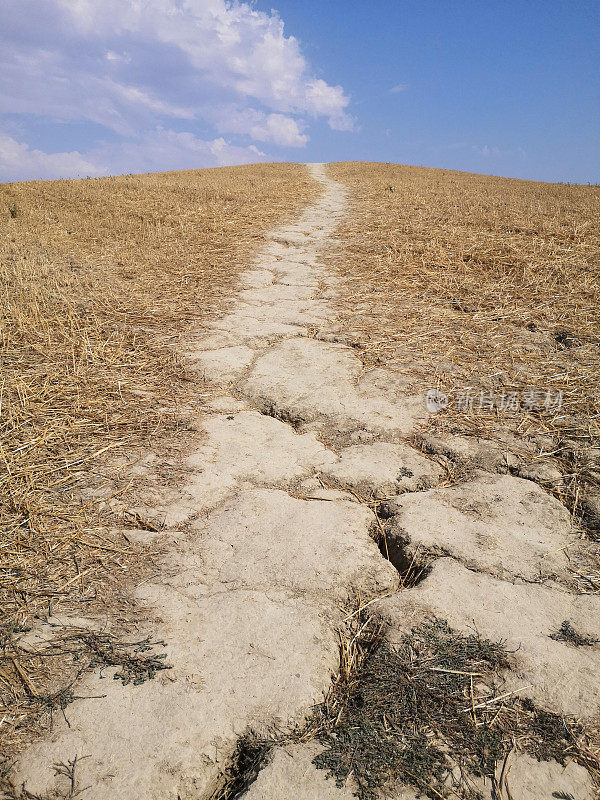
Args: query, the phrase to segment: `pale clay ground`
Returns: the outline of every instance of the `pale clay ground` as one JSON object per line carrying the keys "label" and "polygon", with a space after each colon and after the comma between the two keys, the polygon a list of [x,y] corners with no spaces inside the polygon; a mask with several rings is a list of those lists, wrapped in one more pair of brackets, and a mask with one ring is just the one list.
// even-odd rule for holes
{"label": "pale clay ground", "polygon": [[[563,506],[531,481],[481,470],[460,486],[437,488],[444,475],[439,465],[408,445],[406,439],[426,414],[423,397],[407,396],[383,369],[366,372],[352,348],[331,340],[325,329],[334,317],[335,278],[320,265],[320,257],[346,208],[345,188],[328,178],[321,164],[310,167],[324,191],[295,223],[274,232],[228,310],[198,337],[191,359],[198,371],[224,388],[200,421],[206,433],[199,450],[188,459],[193,477],[166,510],[168,546],[160,573],[134,590],[137,603],[146,610],[152,638],[165,641],[171,669],[136,687],[111,680],[113,670],[92,673],[75,688],[79,699],[68,707],[68,722],[58,718],[47,738],[29,747],[14,770],[14,780],[36,794],[60,792],[66,778],[56,777],[53,765],[80,756],[77,780],[92,800],[202,800],[209,798],[242,733],[299,724],[326,693],[338,665],[338,627],[346,597],[356,591],[391,620],[391,643],[428,613],[435,612],[459,630],[506,641],[518,664],[507,683],[548,710],[594,718],[600,708],[600,657],[598,648],[575,647],[548,638],[567,619],[581,633],[600,637],[600,598],[570,594],[561,580],[567,569],[566,550],[579,544]],[[352,786],[341,789],[312,765],[315,744],[279,749],[244,796],[249,800],[343,800],[352,796]],[[393,499],[392,539],[410,555],[419,546],[439,555],[429,575],[414,588],[396,592],[399,576],[369,535],[375,516],[348,489]],[[508,781],[514,800],[551,799],[553,791],[570,792],[578,800],[595,796],[588,773],[573,763],[565,770],[555,762],[539,763],[522,754],[514,758]],[[396,800],[415,798],[409,789],[396,793]]]}

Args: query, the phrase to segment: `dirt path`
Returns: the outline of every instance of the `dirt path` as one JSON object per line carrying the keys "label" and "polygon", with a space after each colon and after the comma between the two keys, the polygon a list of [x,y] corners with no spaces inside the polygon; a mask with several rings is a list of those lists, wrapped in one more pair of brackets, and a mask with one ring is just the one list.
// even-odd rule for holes
{"label": "dirt path", "polygon": [[[439,613],[460,630],[475,622],[482,635],[506,639],[522,648],[521,667],[513,682],[542,705],[561,712],[596,713],[600,699],[600,668],[597,656],[547,638],[567,618],[585,635],[595,636],[600,602],[572,595],[560,581],[566,570],[565,551],[574,539],[568,516],[558,502],[526,480],[480,471],[462,486],[436,489],[445,477],[439,464],[408,445],[406,439],[426,414],[424,398],[403,395],[402,385],[380,369],[366,373],[352,348],[327,339],[327,324],[334,316],[335,279],[318,264],[345,206],[345,190],[316,165],[311,170],[323,187],[322,197],[295,223],[275,232],[226,313],[199,337],[191,360],[224,390],[202,422],[206,435],[200,450],[191,456],[192,478],[168,511],[169,547],[158,575],[136,588],[135,599],[147,611],[149,636],[164,641],[171,668],[140,685],[122,685],[108,670],[92,673],[76,689],[77,701],[68,706],[67,721],[58,719],[48,739],[30,747],[16,769],[14,782],[39,795],[55,791],[70,798],[71,776],[56,774],[53,765],[79,759],[74,780],[94,800],[193,800],[210,797],[245,730],[266,731],[300,723],[325,694],[338,667],[338,630],[348,594],[358,594],[364,602],[381,595],[381,605],[400,634],[424,611]],[[352,491],[402,496],[390,505],[398,540],[396,564],[419,547],[441,554],[429,576],[415,588],[398,593],[398,570],[382,556],[370,533],[377,519]],[[346,797],[312,767],[305,748],[278,755],[249,792],[252,798]],[[559,789],[577,788],[577,800],[590,796],[585,777],[573,764],[573,774]],[[187,533],[175,532],[186,522]]]}

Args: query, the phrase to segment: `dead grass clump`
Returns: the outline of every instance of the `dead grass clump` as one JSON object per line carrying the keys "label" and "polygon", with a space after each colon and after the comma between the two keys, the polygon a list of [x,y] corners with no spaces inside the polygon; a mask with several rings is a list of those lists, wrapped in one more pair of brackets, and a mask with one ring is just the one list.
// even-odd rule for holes
{"label": "dead grass clump", "polygon": [[[87,603],[102,596],[103,583],[130,570],[134,551],[117,530],[137,488],[126,467],[145,446],[159,452],[162,440],[188,428],[181,412],[193,413],[209,389],[190,382],[180,358],[188,329],[214,313],[264,239],[265,232],[300,210],[315,192],[315,185],[302,165],[259,165],[254,166],[99,179],[4,184],[0,191],[0,625],[18,632],[36,613],[51,614],[60,603]],[[7,654],[0,652],[0,736],[6,751],[15,743],[13,731],[27,728],[26,687]],[[31,681],[44,686],[43,667],[32,663]]]}
{"label": "dead grass clump", "polygon": [[53,765],[55,776],[60,778],[63,785],[60,789],[49,794],[45,793],[41,795],[30,792],[24,786],[16,787],[10,783],[0,778],[0,788],[3,792],[3,800],[74,800],[88,792],[91,787],[87,786],[81,787],[79,781],[78,764],[90,756],[79,756],[75,755],[73,759]]}
{"label": "dead grass clump", "polygon": [[251,731],[239,738],[229,766],[218,781],[218,785],[210,796],[210,800],[234,800],[242,795],[245,791],[256,779],[259,773],[267,763],[269,754],[277,742],[276,737],[268,739],[256,735]]}
{"label": "dead grass clump", "polygon": [[341,787],[351,775],[360,798],[369,800],[401,783],[410,785],[429,798],[451,797],[480,798],[483,779],[498,790],[498,768],[513,748],[522,749],[541,759],[556,758],[562,765],[571,757],[598,773],[598,760],[591,753],[579,723],[537,709],[529,702],[516,700],[502,691],[499,671],[509,666],[509,657],[502,644],[485,640],[474,634],[466,636],[453,631],[443,620],[432,618],[405,635],[396,649],[390,648],[379,634],[381,630],[366,619],[360,625],[368,634],[352,670],[342,668],[339,681],[319,713],[318,730],[325,749],[314,760],[317,767],[328,770]]}
{"label": "dead grass clump", "polygon": [[557,641],[562,641],[570,644],[576,647],[592,646],[600,641],[596,638],[588,637],[582,635],[576,631],[568,620],[565,620],[561,625],[560,629],[554,633],[550,634],[550,638]]}
{"label": "dead grass clump", "polygon": [[[330,174],[350,187],[354,197],[353,216],[337,231],[342,245],[329,258],[343,278],[340,330],[360,343],[360,354],[367,366],[384,365],[409,376],[416,393],[438,388],[449,396],[449,408],[432,417],[431,425],[439,431],[501,439],[506,427],[523,439],[539,436],[534,449],[523,447],[522,458],[552,458],[563,471],[563,481],[552,490],[579,516],[582,496],[600,483],[600,240],[600,188],[558,185],[387,164],[343,163],[330,165]],[[554,402],[561,391],[562,405]]]}
{"label": "dead grass clump", "polygon": [[[12,712],[17,712],[32,725],[34,719],[51,728],[54,712],[64,713],[67,706],[75,699],[73,687],[79,678],[90,669],[116,667],[112,677],[125,685],[129,684],[138,685],[154,678],[160,671],[171,669],[162,650],[165,646],[165,642],[152,640],[148,637],[131,641],[106,632],[66,626],[58,626],[51,640],[34,648],[23,647],[9,634],[4,635],[2,643],[3,662],[2,675],[7,678],[6,664],[11,663],[26,691],[16,700]],[[32,673],[40,671],[49,661],[53,666],[53,687],[38,684]]]}
{"label": "dead grass clump", "polygon": [[453,766],[450,759],[458,758],[461,770],[468,770],[475,775],[491,775],[502,752],[501,739],[496,732],[476,728],[468,713],[462,712],[474,675],[480,680],[507,664],[502,647],[473,636],[464,637],[453,633],[443,621],[435,619],[420,627],[404,638],[398,651],[392,650],[382,641],[373,640],[357,671],[336,687],[340,709],[337,714],[337,722],[323,739],[326,749],[314,759],[317,767],[331,771],[340,787],[351,773],[358,787],[358,796],[366,799],[376,797],[378,789],[388,788],[399,781],[410,784],[433,798],[444,791],[445,782]]}

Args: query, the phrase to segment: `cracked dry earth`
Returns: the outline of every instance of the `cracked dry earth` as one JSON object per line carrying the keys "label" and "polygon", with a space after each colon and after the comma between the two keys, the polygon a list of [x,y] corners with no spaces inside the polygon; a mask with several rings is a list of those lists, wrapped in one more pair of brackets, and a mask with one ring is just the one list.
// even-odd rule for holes
{"label": "cracked dry earth", "polygon": [[[200,800],[211,797],[241,735],[248,731],[286,730],[302,722],[327,691],[339,666],[338,631],[349,594],[374,604],[390,623],[388,635],[391,643],[429,614],[437,614],[459,631],[505,640],[516,667],[506,676],[508,691],[517,690],[546,710],[594,719],[600,707],[600,655],[596,647],[573,647],[549,637],[567,619],[582,636],[600,637],[600,598],[571,593],[567,580],[568,557],[582,545],[565,508],[531,481],[477,469],[460,485],[447,486],[440,464],[410,446],[407,440],[426,415],[423,397],[407,396],[384,370],[365,372],[355,352],[326,334],[333,317],[336,279],[319,262],[346,207],[345,188],[327,177],[324,166],[314,165],[311,172],[322,185],[322,196],[294,223],[274,232],[227,311],[196,339],[191,357],[198,372],[223,388],[201,421],[205,434],[198,451],[190,456],[191,478],[168,511],[162,569],[135,589],[135,600],[145,611],[153,640],[164,640],[171,669],[138,686],[109,680],[110,670],[88,674],[76,688],[77,699],[44,740],[31,745],[15,768],[14,783],[41,797],[68,796],[68,777],[56,775],[52,765],[79,757],[77,782],[93,800]],[[279,747],[244,796],[248,800],[352,798],[352,787],[339,788],[312,764],[316,743]],[[591,780],[583,767],[536,761],[524,755],[516,757],[510,777],[513,800],[548,797],[559,790],[581,800],[595,796]],[[399,571],[382,556],[371,534],[376,519],[369,506],[356,500],[370,494],[389,498],[390,542],[407,561],[420,548],[436,555],[431,571],[418,585],[398,592]],[[408,788],[398,790],[397,799],[416,797]]]}

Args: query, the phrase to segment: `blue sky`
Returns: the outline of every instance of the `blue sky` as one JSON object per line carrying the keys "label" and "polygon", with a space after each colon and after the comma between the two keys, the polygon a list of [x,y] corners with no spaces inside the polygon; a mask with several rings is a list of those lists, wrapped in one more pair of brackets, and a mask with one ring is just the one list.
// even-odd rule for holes
{"label": "blue sky", "polygon": [[600,183],[599,3],[574,0],[406,0],[363,2],[332,0],[282,0],[230,3],[220,0],[4,0],[0,14],[0,180],[69,177],[189,168],[275,160],[308,161],[364,160],[396,162],[544,180]]}

